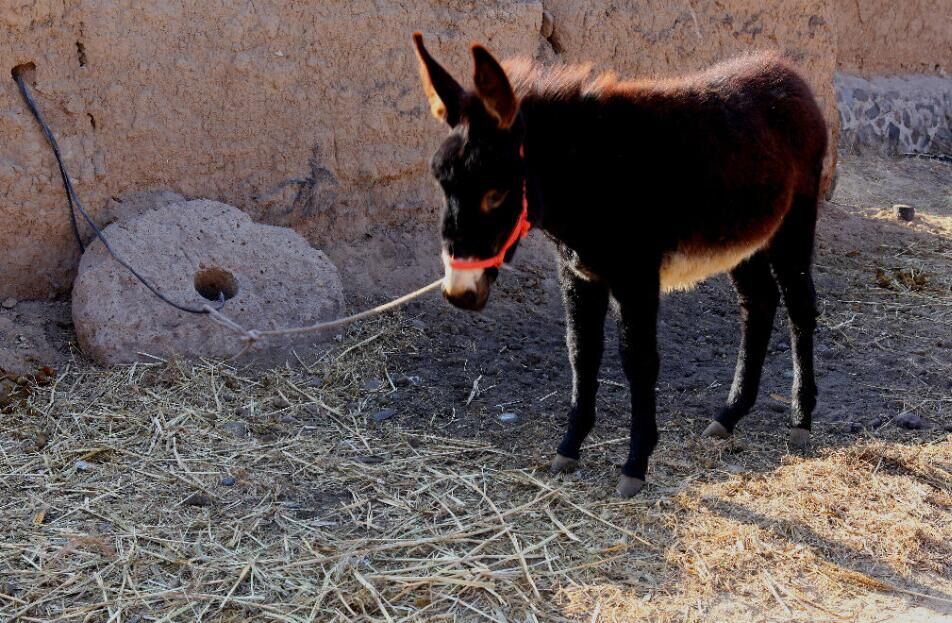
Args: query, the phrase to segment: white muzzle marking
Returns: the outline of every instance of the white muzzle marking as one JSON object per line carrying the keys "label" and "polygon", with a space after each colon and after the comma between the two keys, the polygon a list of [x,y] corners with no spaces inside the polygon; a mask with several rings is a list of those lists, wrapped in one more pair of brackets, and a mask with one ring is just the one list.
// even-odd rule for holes
{"label": "white muzzle marking", "polygon": [[478,291],[478,285],[483,275],[483,269],[455,269],[451,266],[450,257],[446,251],[443,250],[442,257],[445,272],[442,286],[443,292],[450,296],[459,296],[468,291]]}

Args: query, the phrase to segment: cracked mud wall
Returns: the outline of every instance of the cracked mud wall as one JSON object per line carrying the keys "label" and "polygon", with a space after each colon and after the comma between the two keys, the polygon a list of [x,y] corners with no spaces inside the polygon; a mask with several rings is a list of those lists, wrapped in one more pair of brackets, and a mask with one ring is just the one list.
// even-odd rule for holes
{"label": "cracked mud wall", "polygon": [[[362,294],[379,285],[389,293],[414,284],[438,269],[435,219],[439,198],[427,172],[427,159],[445,131],[426,112],[408,34],[422,29],[434,54],[463,79],[470,75],[468,43],[481,40],[501,56],[523,54],[547,60],[586,61],[630,75],[670,74],[694,69],[750,48],[784,48],[798,58],[836,130],[831,78],[835,63],[832,0],[731,0],[714,7],[702,2],[533,0],[470,1],[368,0],[193,2],[170,0],[143,3],[126,0],[7,0],[0,13],[0,297],[43,298],[68,294],[78,258],[54,159],[8,74],[15,65],[35,63],[35,95],[57,135],[80,196],[99,222],[109,222],[125,210],[119,199],[137,191],[167,189],[192,197],[205,197],[236,205],[259,221],[292,226],[337,261],[351,290]],[[554,31],[548,40],[541,35],[544,9],[554,18]]]}
{"label": "cracked mud wall", "polygon": [[952,73],[952,2],[945,0],[836,0],[837,62],[840,71],[867,76],[876,75]]}

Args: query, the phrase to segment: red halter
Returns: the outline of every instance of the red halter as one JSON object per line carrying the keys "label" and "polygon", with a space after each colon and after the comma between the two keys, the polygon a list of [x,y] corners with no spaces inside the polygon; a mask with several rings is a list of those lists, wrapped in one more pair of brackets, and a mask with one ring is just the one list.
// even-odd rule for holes
{"label": "red halter", "polygon": [[[499,268],[504,264],[506,254],[518,241],[527,236],[532,226],[528,218],[528,201],[526,184],[524,180],[522,196],[522,209],[514,228],[498,253],[490,258],[479,260],[463,260],[450,257],[449,262],[450,267],[460,270],[466,270],[492,268]],[[523,150],[520,146],[520,156],[524,156]]]}

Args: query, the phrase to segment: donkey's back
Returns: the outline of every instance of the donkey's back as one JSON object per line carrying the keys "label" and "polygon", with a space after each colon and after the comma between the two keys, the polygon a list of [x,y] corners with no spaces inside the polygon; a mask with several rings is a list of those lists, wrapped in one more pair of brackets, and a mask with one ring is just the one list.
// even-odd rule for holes
{"label": "donkey's back", "polygon": [[632,247],[661,261],[661,290],[686,289],[707,276],[729,270],[768,244],[800,197],[807,203],[816,200],[827,142],[826,124],[808,85],[781,55],[759,52],[728,61],[701,72],[673,79],[622,81],[609,74],[596,76],[579,67],[546,69],[516,61],[510,65],[526,116],[541,121],[530,127],[527,145],[535,154],[550,213],[577,210],[582,204],[593,218],[588,226],[564,233],[591,273],[605,272],[620,266],[619,256],[630,255]]}

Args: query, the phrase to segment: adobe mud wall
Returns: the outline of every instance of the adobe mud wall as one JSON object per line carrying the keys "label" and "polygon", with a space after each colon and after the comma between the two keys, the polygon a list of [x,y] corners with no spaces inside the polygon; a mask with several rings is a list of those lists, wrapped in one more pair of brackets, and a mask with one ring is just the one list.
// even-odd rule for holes
{"label": "adobe mud wall", "polygon": [[[52,155],[9,76],[12,67],[34,62],[35,95],[57,134],[80,196],[101,224],[117,218],[125,208],[119,199],[136,191],[170,189],[190,197],[206,197],[239,206],[257,220],[293,226],[337,262],[350,292],[379,294],[401,290],[426,262],[427,275],[438,269],[434,220],[439,198],[425,170],[428,158],[444,131],[427,113],[408,39],[412,30],[424,30],[432,51],[462,78],[470,75],[468,43],[479,39],[501,55],[524,54],[550,61],[590,61],[623,74],[667,74],[694,69],[749,48],[784,48],[796,57],[817,92],[835,135],[837,126],[832,81],[835,61],[832,0],[732,0],[716,3],[616,0],[523,0],[431,2],[422,0],[287,2],[276,0],[217,2],[102,0],[13,0],[0,10],[0,297],[39,298],[68,294],[79,257],[69,227],[63,192]],[[544,9],[555,19],[551,37],[542,36]]]}
{"label": "adobe mud wall", "polygon": [[952,73],[952,2],[944,0],[835,0],[835,22],[838,71],[866,76],[879,75]]}

